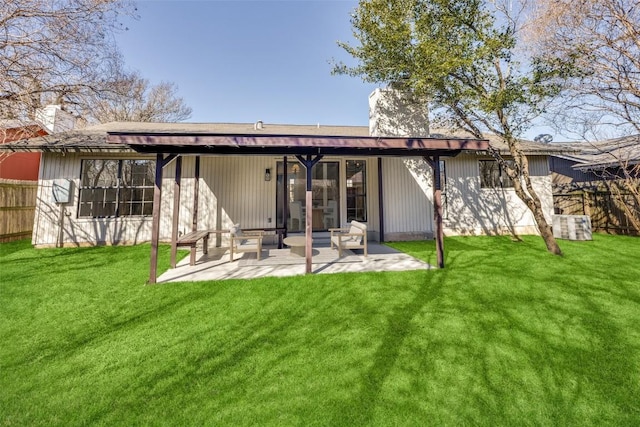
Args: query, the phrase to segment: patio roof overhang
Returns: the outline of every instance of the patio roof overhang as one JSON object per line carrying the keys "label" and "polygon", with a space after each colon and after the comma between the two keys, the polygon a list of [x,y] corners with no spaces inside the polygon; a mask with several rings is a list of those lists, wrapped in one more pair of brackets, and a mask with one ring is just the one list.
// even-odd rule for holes
{"label": "patio roof overhang", "polygon": [[112,144],[127,145],[137,152],[150,153],[241,155],[346,155],[369,156],[454,156],[465,150],[475,151],[488,149],[489,144],[488,140],[448,138],[382,137],[360,136],[324,136],[260,134],[183,134],[108,132],[107,142]]}
{"label": "patio roof overhang", "polygon": [[[172,265],[175,266],[178,214],[177,204],[179,204],[181,155],[196,155],[196,171],[199,171],[199,155],[269,155],[294,156],[307,168],[307,192],[306,199],[307,211],[305,232],[306,238],[306,272],[311,273],[312,260],[311,225],[311,169],[324,156],[363,156],[384,157],[388,156],[423,157],[433,169],[435,232],[438,266],[444,268],[440,166],[439,157],[453,157],[464,151],[487,151],[490,141],[464,138],[439,138],[312,135],[192,133],[148,132],[120,132],[112,131],[107,133],[107,143],[116,146],[127,146],[139,153],[155,153],[157,157],[153,215],[150,276],[149,283],[156,283],[157,255],[159,232],[162,171],[164,166],[177,157],[172,238]],[[197,188],[200,172],[196,172],[196,182],[193,225],[197,224]]]}

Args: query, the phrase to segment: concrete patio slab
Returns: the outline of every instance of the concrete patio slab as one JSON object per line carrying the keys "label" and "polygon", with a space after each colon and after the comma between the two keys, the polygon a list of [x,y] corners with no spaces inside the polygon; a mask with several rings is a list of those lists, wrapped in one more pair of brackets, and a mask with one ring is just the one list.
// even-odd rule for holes
{"label": "concrete patio slab", "polygon": [[[232,263],[229,258],[229,252],[227,248],[209,248],[209,254],[205,255],[200,251],[197,255],[197,261],[194,266],[190,266],[188,256],[180,261],[175,269],[170,269],[158,278],[157,283],[165,283],[187,281],[201,281],[239,279],[253,279],[263,277],[277,277],[301,275],[305,274],[305,258],[290,253],[289,249],[280,249],[265,247],[260,261],[256,260],[255,254],[251,253],[239,254]],[[368,243],[368,256],[364,257],[362,251],[357,250],[344,252],[342,258],[338,257],[336,249],[330,249],[328,242],[317,244],[314,240],[313,269],[313,274],[323,274],[355,272],[423,270],[434,268],[429,264],[386,246],[375,243]]]}

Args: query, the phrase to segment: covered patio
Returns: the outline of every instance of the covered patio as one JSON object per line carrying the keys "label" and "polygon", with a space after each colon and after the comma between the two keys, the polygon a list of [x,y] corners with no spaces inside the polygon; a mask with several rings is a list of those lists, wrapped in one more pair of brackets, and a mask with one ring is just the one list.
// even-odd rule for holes
{"label": "covered patio", "polygon": [[[158,277],[157,283],[238,279],[252,279],[266,277],[280,277],[306,274],[306,259],[291,253],[288,248],[279,249],[274,245],[264,247],[259,261],[253,252],[241,254],[231,263],[228,248],[209,248],[208,254],[204,254],[202,250],[197,251],[195,265],[191,266],[188,256],[176,264],[176,268],[170,269]],[[338,256],[337,250],[329,248],[329,240],[316,238],[313,243],[312,274],[323,274],[357,272],[424,270],[434,268],[433,266],[383,244],[369,243],[367,257],[363,256],[362,250],[346,250],[342,257]]]}
{"label": "covered patio", "polygon": [[[322,246],[319,242],[312,241],[312,200],[311,187],[313,167],[325,156],[348,156],[377,157],[379,171],[382,175],[380,158],[387,156],[423,158],[431,167],[433,179],[434,220],[437,260],[437,267],[444,268],[444,251],[443,244],[440,157],[453,157],[464,151],[488,150],[488,141],[475,139],[356,136],[269,134],[256,127],[256,132],[239,134],[233,133],[184,132],[114,131],[108,133],[107,140],[110,144],[125,145],[137,152],[156,155],[156,171],[154,193],[149,284],[157,283],[157,258],[160,223],[160,207],[162,196],[163,167],[176,161],[172,225],[172,270],[161,277],[164,282],[180,277],[189,277],[199,271],[204,278],[204,268],[217,269],[220,273],[211,273],[211,277],[228,278],[238,275],[262,274],[269,270],[275,275],[304,274],[345,271],[378,271],[376,264],[385,265],[384,258],[372,258],[357,266],[358,262],[316,262]],[[180,272],[176,260],[178,237],[179,205],[185,202],[180,199],[181,162],[184,155],[194,156],[196,161],[195,198],[193,205],[192,232],[198,232],[197,187],[199,183],[200,156],[212,155],[283,156],[286,170],[287,156],[297,159],[307,171],[305,234],[306,240],[304,264],[300,265],[281,262],[277,265],[254,265],[254,272],[230,267],[221,262],[216,264],[215,256],[219,256],[218,251],[211,252],[207,258],[193,266],[193,272]],[[274,251],[273,260],[280,259]],[[384,215],[380,212],[381,221]],[[421,268],[428,268],[426,264]]]}

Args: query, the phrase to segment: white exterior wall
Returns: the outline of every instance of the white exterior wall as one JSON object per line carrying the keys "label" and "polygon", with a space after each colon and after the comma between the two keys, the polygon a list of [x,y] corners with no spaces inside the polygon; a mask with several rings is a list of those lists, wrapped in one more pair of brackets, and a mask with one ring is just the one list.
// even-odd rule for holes
{"label": "white exterior wall", "polygon": [[[276,184],[275,173],[276,159],[265,157],[207,157],[201,156],[198,215],[198,229],[227,229],[237,222],[245,228],[266,228],[275,227],[275,196]],[[77,214],[82,159],[156,158],[137,155],[90,155],[43,153],[32,243],[39,247],[55,246],[59,240],[61,207],[53,201],[52,190],[54,179],[70,179],[73,183],[71,203],[64,205],[63,241],[64,245],[133,244],[150,240],[152,217],[79,218]],[[179,230],[179,234],[184,234],[192,230],[195,163],[195,156],[183,157],[182,163]],[[160,240],[170,241],[172,221],[175,173],[175,160],[164,168],[160,225]],[[267,168],[272,170],[272,181],[264,181],[264,175]]]}
{"label": "white exterior wall", "polygon": [[382,175],[383,185],[384,220],[384,237],[385,241],[426,239],[433,236],[433,205],[432,172],[430,166],[421,158],[384,158]]}
{"label": "white exterior wall", "polygon": [[[282,158],[251,156],[201,156],[198,216],[198,229],[226,229],[239,222],[243,228],[270,228],[276,226],[276,162]],[[60,231],[60,205],[53,203],[52,186],[54,179],[70,179],[73,183],[71,203],[64,206],[63,241],[65,245],[132,244],[151,240],[151,217],[77,218],[81,163],[81,159],[132,158],[155,158],[131,154],[104,155],[43,153],[32,243],[37,246],[56,246]],[[480,189],[478,155],[461,155],[455,158],[446,158],[445,207],[445,234],[483,234],[506,233],[512,229],[519,234],[538,233],[532,215],[511,189]],[[382,180],[384,204],[384,235],[386,241],[431,238],[433,234],[432,170],[421,158],[384,158]],[[190,232],[192,227],[195,156],[183,157],[182,170],[179,234]],[[369,238],[379,240],[379,220],[377,158],[367,158],[367,201]],[[550,221],[553,210],[551,183],[546,156],[530,157],[532,181],[542,201],[546,215]],[[164,170],[160,231],[160,240],[170,241],[172,220],[175,167],[174,160]],[[346,219],[344,158],[326,158],[341,163],[341,224],[345,225]],[[263,181],[266,168],[271,169],[272,181]],[[227,243],[225,236],[220,243]]]}
{"label": "white exterior wall", "polygon": [[[109,218],[78,218],[78,202],[81,166],[81,159],[133,158],[151,158],[138,155],[83,155],[68,153],[64,155],[44,152],[42,156],[40,170],[32,242],[35,246],[44,247],[53,246],[57,244],[60,234],[60,216],[64,216],[62,227],[62,239],[64,245],[85,245],[127,243],[136,243],[150,240],[151,230],[151,217],[131,217]],[[71,202],[62,206],[54,203],[52,193],[54,179],[68,179],[73,182]],[[165,197],[162,204],[163,217],[169,211],[170,207]],[[167,184],[163,186],[166,190]]]}
{"label": "white exterior wall", "polygon": [[[461,155],[452,159],[445,159],[446,165],[446,185],[445,189],[446,201],[443,224],[447,235],[469,234],[473,235],[488,234],[503,234],[513,232],[520,234],[538,234],[533,216],[527,207],[518,197],[512,188],[480,188],[479,163],[480,157],[473,155]],[[547,158],[543,156],[530,156],[529,160],[531,177],[534,188],[541,200],[546,217],[550,221],[553,210],[553,203],[551,191],[551,176],[548,169]]]}

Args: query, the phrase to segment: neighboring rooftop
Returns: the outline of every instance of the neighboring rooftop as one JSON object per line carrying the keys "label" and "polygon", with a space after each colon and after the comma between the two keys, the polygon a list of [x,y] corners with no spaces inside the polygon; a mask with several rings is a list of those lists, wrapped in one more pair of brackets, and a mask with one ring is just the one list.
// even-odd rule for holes
{"label": "neighboring rooftop", "polygon": [[556,143],[552,144],[567,147],[566,153],[560,157],[577,162],[573,167],[580,170],[601,169],[609,167],[617,167],[623,165],[631,165],[640,164],[640,134],[595,142]]}

